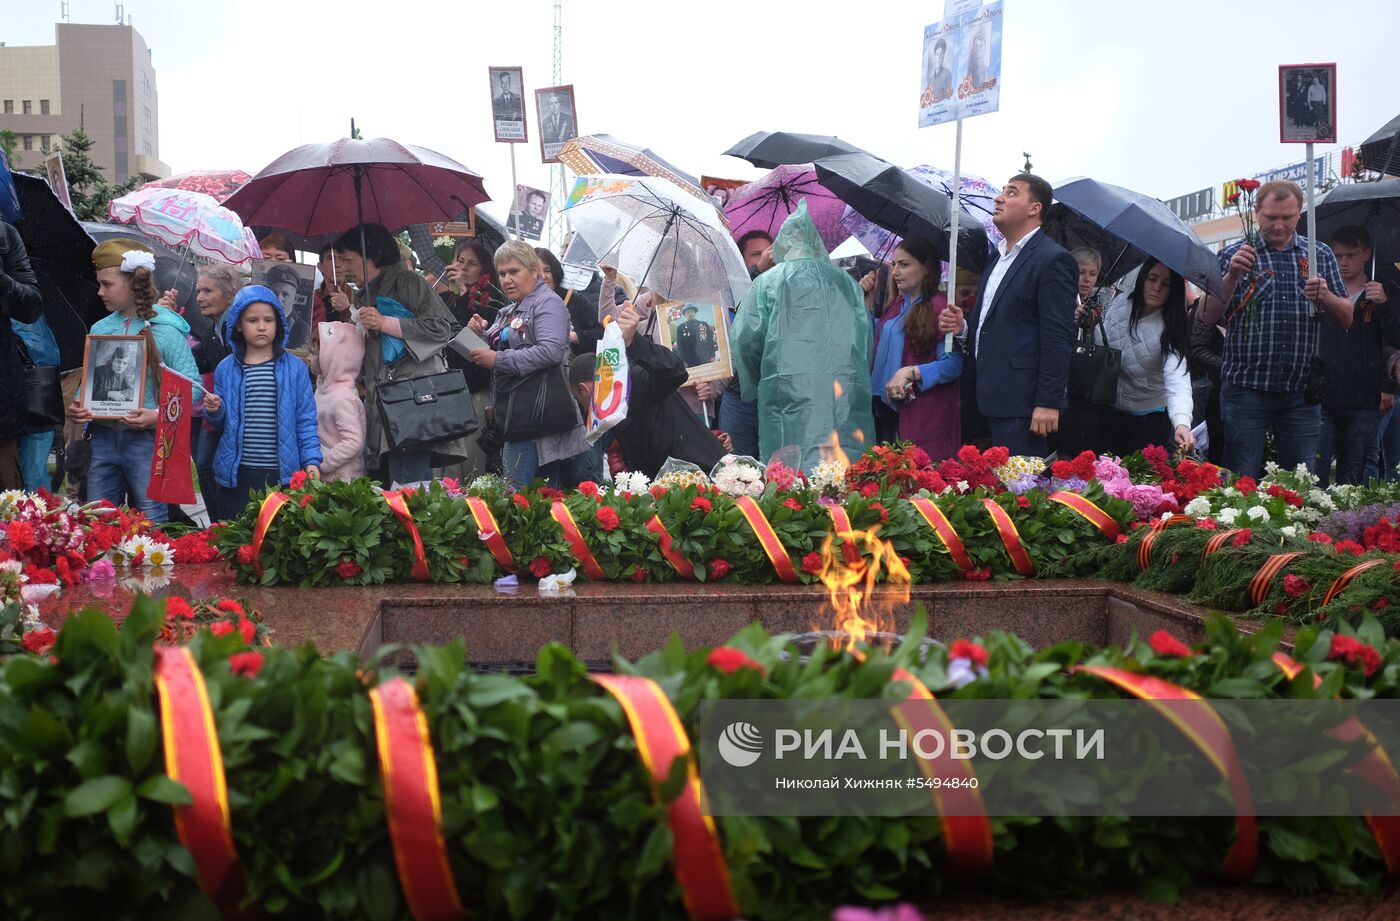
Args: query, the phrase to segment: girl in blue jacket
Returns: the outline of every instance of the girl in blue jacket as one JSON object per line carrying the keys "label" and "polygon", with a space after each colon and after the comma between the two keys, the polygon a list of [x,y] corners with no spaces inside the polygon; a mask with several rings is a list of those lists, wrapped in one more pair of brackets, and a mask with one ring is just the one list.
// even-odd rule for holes
{"label": "girl in blue jacket", "polygon": [[204,398],[206,417],[220,436],[214,459],[214,477],[219,490],[219,510],[224,514],[236,514],[246,507],[253,492],[288,482],[298,470],[318,479],[322,455],[318,439],[314,392],[308,368],[300,359],[286,352],[287,326],[282,305],[274,292],[260,284],[240,288],[224,317],[225,338],[232,350],[214,370],[214,392]]}

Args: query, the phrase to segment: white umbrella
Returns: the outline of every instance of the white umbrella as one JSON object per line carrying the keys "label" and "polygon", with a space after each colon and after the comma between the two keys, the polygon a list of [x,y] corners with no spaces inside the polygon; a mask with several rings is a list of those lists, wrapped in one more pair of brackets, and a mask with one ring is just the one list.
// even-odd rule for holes
{"label": "white umbrella", "polygon": [[578,237],[605,262],[667,299],[735,307],[751,287],[749,275],[740,252],[713,205],[690,194],[666,179],[646,176],[592,175],[578,178],[564,208]]}

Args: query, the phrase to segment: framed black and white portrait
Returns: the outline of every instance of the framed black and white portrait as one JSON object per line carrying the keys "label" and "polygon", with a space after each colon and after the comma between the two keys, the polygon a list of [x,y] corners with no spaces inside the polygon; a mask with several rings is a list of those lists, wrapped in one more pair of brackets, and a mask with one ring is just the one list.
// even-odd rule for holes
{"label": "framed black and white portrait", "polygon": [[1337,135],[1336,63],[1320,63],[1316,64],[1280,65],[1279,72],[1280,139],[1282,143],[1336,143]]}
{"label": "framed black and white portrait", "polygon": [[566,142],[578,135],[574,88],[571,84],[535,90],[540,133],[542,160],[547,163],[558,162],[558,154]]}
{"label": "framed black and white portrait", "polygon": [[523,143],[528,141],[523,88],[523,69],[519,67],[490,67],[491,103],[495,141],[510,143]]}
{"label": "framed black and white portrait", "polygon": [[146,366],[146,338],[139,336],[90,335],[86,337],[83,369],[82,406],[90,411],[95,419],[120,419],[143,406],[146,376],[143,372]]}
{"label": "framed black and white portrait", "polygon": [[253,262],[252,283],[266,286],[276,294],[282,306],[287,326],[286,349],[293,350],[308,348],[312,316],[316,266],[309,264],[258,259]]}

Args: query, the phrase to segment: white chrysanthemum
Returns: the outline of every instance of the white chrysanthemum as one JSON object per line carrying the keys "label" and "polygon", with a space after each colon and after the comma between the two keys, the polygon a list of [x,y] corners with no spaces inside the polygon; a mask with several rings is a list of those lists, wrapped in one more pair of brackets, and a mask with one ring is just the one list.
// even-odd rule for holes
{"label": "white chrysanthemum", "polygon": [[1248,518],[1258,521],[1266,520],[1269,516],[1269,510],[1263,506],[1256,505],[1249,508],[1246,513]]}
{"label": "white chrysanthemum", "polygon": [[1239,509],[1228,507],[1221,510],[1217,516],[1218,521],[1226,525],[1233,525],[1237,520],[1241,514]]}
{"label": "white chrysanthemum", "polygon": [[1280,529],[1280,533],[1287,538],[1296,538],[1299,532],[1296,525],[1289,525]]}
{"label": "white chrysanthemum", "polygon": [[639,494],[646,492],[651,487],[651,481],[645,474],[639,471],[624,471],[616,476],[614,480],[614,487],[615,491]]}
{"label": "white chrysanthemum", "polygon": [[1200,518],[1209,517],[1211,509],[1211,504],[1209,500],[1203,497],[1198,497],[1188,502],[1184,509],[1184,513],[1193,517]]}
{"label": "white chrysanthemum", "polygon": [[1281,468],[1275,461],[1270,461],[1265,464],[1265,472],[1270,475],[1278,473]]}

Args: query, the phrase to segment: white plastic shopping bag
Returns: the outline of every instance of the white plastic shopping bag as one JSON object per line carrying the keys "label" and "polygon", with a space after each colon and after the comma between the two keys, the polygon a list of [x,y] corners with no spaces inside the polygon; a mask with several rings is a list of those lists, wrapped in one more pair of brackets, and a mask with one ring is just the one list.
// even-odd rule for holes
{"label": "white plastic shopping bag", "polygon": [[615,322],[608,322],[596,350],[596,362],[590,415],[587,428],[587,439],[590,444],[596,443],[602,435],[626,419],[630,392],[630,376],[625,344],[621,330]]}

